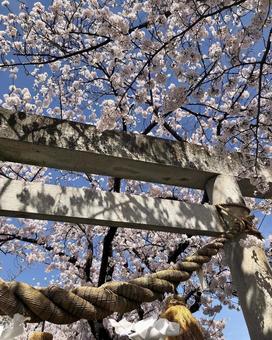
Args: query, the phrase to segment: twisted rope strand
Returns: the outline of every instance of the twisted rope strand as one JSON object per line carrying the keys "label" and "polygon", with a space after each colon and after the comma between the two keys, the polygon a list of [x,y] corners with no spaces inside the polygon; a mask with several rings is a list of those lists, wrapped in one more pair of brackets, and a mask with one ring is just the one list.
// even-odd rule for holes
{"label": "twisted rope strand", "polygon": [[[134,279],[127,282],[108,282],[99,287],[93,287],[87,286],[79,287],[69,290],[54,285],[46,288],[35,288],[25,283],[17,282],[6,282],[0,279],[0,314],[13,316],[16,312],[30,317],[32,322],[47,321],[57,324],[69,324],[81,319],[94,320],[99,320],[115,312],[124,313],[130,311],[139,307],[141,303],[147,302],[151,302],[158,299],[163,299],[164,293],[174,293],[179,283],[188,280],[194,271],[201,269],[202,265],[210,261],[212,256],[216,255],[226,242],[241,233],[249,233],[261,238],[261,234],[254,227],[252,217],[249,215],[241,218],[234,215],[228,209],[229,205],[217,205],[219,214],[226,225],[226,232],[220,237],[207,244],[188,257],[165,270]],[[243,208],[247,209],[244,205]]]}
{"label": "twisted rope strand", "polygon": [[164,293],[175,293],[175,290],[179,283],[188,280],[194,271],[199,270],[203,264],[209,262],[212,256],[216,255],[223,246],[227,238],[223,236],[218,238],[196,251],[196,253],[175,264],[168,269],[164,270],[125,282],[108,282],[99,287],[95,287],[85,286],[67,290],[54,285],[46,288],[35,288],[25,283],[0,281],[0,310],[3,314],[13,316],[16,312],[30,317],[32,322],[47,321],[57,324],[69,324],[81,319],[94,320],[101,319],[115,312],[124,313],[130,311],[139,307],[141,303],[148,302],[163,298]]}

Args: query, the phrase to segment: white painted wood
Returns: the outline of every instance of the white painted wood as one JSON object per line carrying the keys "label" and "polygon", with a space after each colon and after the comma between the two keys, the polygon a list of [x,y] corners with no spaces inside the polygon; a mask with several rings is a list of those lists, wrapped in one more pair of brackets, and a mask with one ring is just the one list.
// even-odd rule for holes
{"label": "white painted wood", "polygon": [[0,215],[14,217],[22,217],[34,219],[53,220],[75,223],[79,223],[136,228],[148,230],[165,231],[169,232],[217,236],[224,231],[224,226],[216,211],[215,207],[169,200],[152,198],[144,196],[95,191],[86,188],[81,188],[63,187],[55,185],[44,184],[37,182],[28,183],[23,181],[0,179]]}
{"label": "white painted wood", "polygon": [[[204,189],[206,181],[217,174],[233,175],[239,179],[239,185],[244,196],[254,196],[255,187],[251,185],[249,180],[241,172],[244,155],[237,153],[226,154],[216,151],[210,151],[204,147],[184,142],[178,142],[136,134],[113,131],[98,132],[93,126],[36,115],[27,115],[23,113],[14,113],[0,108],[0,160],[76,171],[145,181],[179,186],[198,189]],[[272,198],[272,168],[268,166],[261,166],[258,172],[266,177],[271,189],[266,193],[257,192],[256,197]]]}
{"label": "white painted wood", "polygon": [[[233,281],[237,291],[239,299],[249,331],[250,336],[252,340],[272,340],[272,272],[263,249],[259,247],[255,246],[248,248],[243,248],[238,241],[245,239],[246,235],[242,235],[236,238],[232,241],[228,242],[225,246],[226,261],[230,268]],[[237,183],[233,177],[220,175],[210,180],[207,184],[207,191],[211,204],[229,204],[233,203],[244,204],[244,201]],[[231,207],[228,209],[237,216],[241,217],[247,215],[247,210],[243,208]]]}

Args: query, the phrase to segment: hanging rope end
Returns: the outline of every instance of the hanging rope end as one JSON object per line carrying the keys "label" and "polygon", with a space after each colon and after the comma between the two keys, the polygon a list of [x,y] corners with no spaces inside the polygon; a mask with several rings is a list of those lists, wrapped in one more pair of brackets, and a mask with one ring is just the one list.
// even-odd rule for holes
{"label": "hanging rope end", "polygon": [[51,333],[45,332],[32,332],[30,336],[29,335],[29,340],[53,340],[53,335]]}
{"label": "hanging rope end", "polygon": [[175,322],[179,324],[181,329],[181,334],[176,337],[167,337],[166,340],[184,340],[188,339],[201,340],[205,340],[204,335],[201,327],[198,321],[194,317],[190,311],[187,307],[185,301],[183,297],[176,295],[169,297],[166,301],[166,309],[160,316],[161,318],[165,318],[171,322]]}

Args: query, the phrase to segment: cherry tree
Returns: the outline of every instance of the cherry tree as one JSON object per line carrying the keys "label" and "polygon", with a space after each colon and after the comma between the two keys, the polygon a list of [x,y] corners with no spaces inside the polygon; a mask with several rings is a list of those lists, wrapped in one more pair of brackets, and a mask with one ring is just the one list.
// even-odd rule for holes
{"label": "cherry tree", "polygon": [[[114,129],[200,144],[223,151],[237,151],[251,155],[240,172],[248,174],[263,193],[267,190],[267,182],[258,172],[258,164],[267,164],[272,155],[272,137],[271,114],[272,108],[271,73],[272,13],[270,0],[214,0],[210,1],[184,0],[129,0],[125,1],[103,0],[57,0],[36,2],[20,0],[11,2],[6,0],[1,2],[0,19],[0,75],[7,80],[0,104],[3,108],[93,124],[99,131]],[[106,227],[20,219],[16,221],[2,218],[0,233],[1,252],[18,256],[23,269],[33,263],[44,264],[47,272],[57,272],[52,282],[67,287],[78,285],[99,285],[112,280],[125,280],[166,267],[189,254],[208,241],[202,237]],[[11,163],[1,163],[0,175],[12,179],[89,187],[95,190],[105,190],[187,201],[201,202],[202,192],[194,190],[98,176],[86,173],[78,173]],[[179,291],[186,296],[193,312],[201,309],[205,317],[202,321],[209,339],[223,339],[224,322],[213,318],[225,304],[231,308],[238,308],[236,293],[232,286],[229,269],[225,266],[222,253],[205,266],[204,272],[207,288],[202,290],[197,277],[180,286]],[[53,331],[58,339],[114,339],[109,323],[105,320],[94,322],[83,321],[62,327],[46,324],[46,329]],[[134,321],[160,312],[160,304],[155,303],[145,305],[126,316]],[[248,205],[270,213],[268,200],[259,202],[248,198]],[[257,240],[250,238],[246,247]]]}

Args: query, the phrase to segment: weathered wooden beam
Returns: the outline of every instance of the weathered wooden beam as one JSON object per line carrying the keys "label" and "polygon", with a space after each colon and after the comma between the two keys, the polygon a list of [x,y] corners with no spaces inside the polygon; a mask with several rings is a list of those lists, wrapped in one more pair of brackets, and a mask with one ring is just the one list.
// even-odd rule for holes
{"label": "weathered wooden beam", "polygon": [[[272,340],[272,271],[265,254],[265,250],[256,245],[249,247],[243,247],[240,242],[246,240],[247,234],[242,234],[233,239],[225,244],[225,257],[226,263],[230,268],[232,278],[234,286],[237,291],[239,302],[242,308],[251,339],[268,340]],[[209,199],[212,204],[229,204],[228,210],[233,215],[239,217],[244,217],[248,214],[248,210],[244,208],[245,204],[238,185],[234,177],[220,175],[209,180],[206,188]],[[235,205],[231,206],[232,202]]]}
{"label": "weathered wooden beam", "polygon": [[224,154],[214,151],[210,151],[204,147],[184,142],[178,142],[136,134],[113,131],[98,132],[93,126],[69,121],[55,119],[47,117],[34,115],[27,115],[23,113],[12,113],[8,110],[0,109],[0,160],[83,172],[147,181],[198,189],[204,189],[207,180],[217,174],[233,175],[239,179],[239,185],[244,196],[272,198],[272,168],[268,166],[259,167],[259,173],[266,177],[270,185],[270,190],[264,194],[260,192],[255,192],[256,188],[250,184],[249,178],[244,178],[241,172],[244,155],[237,153]]}
{"label": "weathered wooden beam", "polygon": [[96,191],[85,188],[62,187],[55,185],[43,184],[39,182],[28,182],[4,179],[0,179],[0,215],[5,216],[47,220],[51,220],[75,223],[80,223],[122,227],[126,227],[169,232],[216,236],[224,232],[224,224],[218,215],[216,208],[212,206],[188,203],[163,199],[159,199],[136,195]]}

